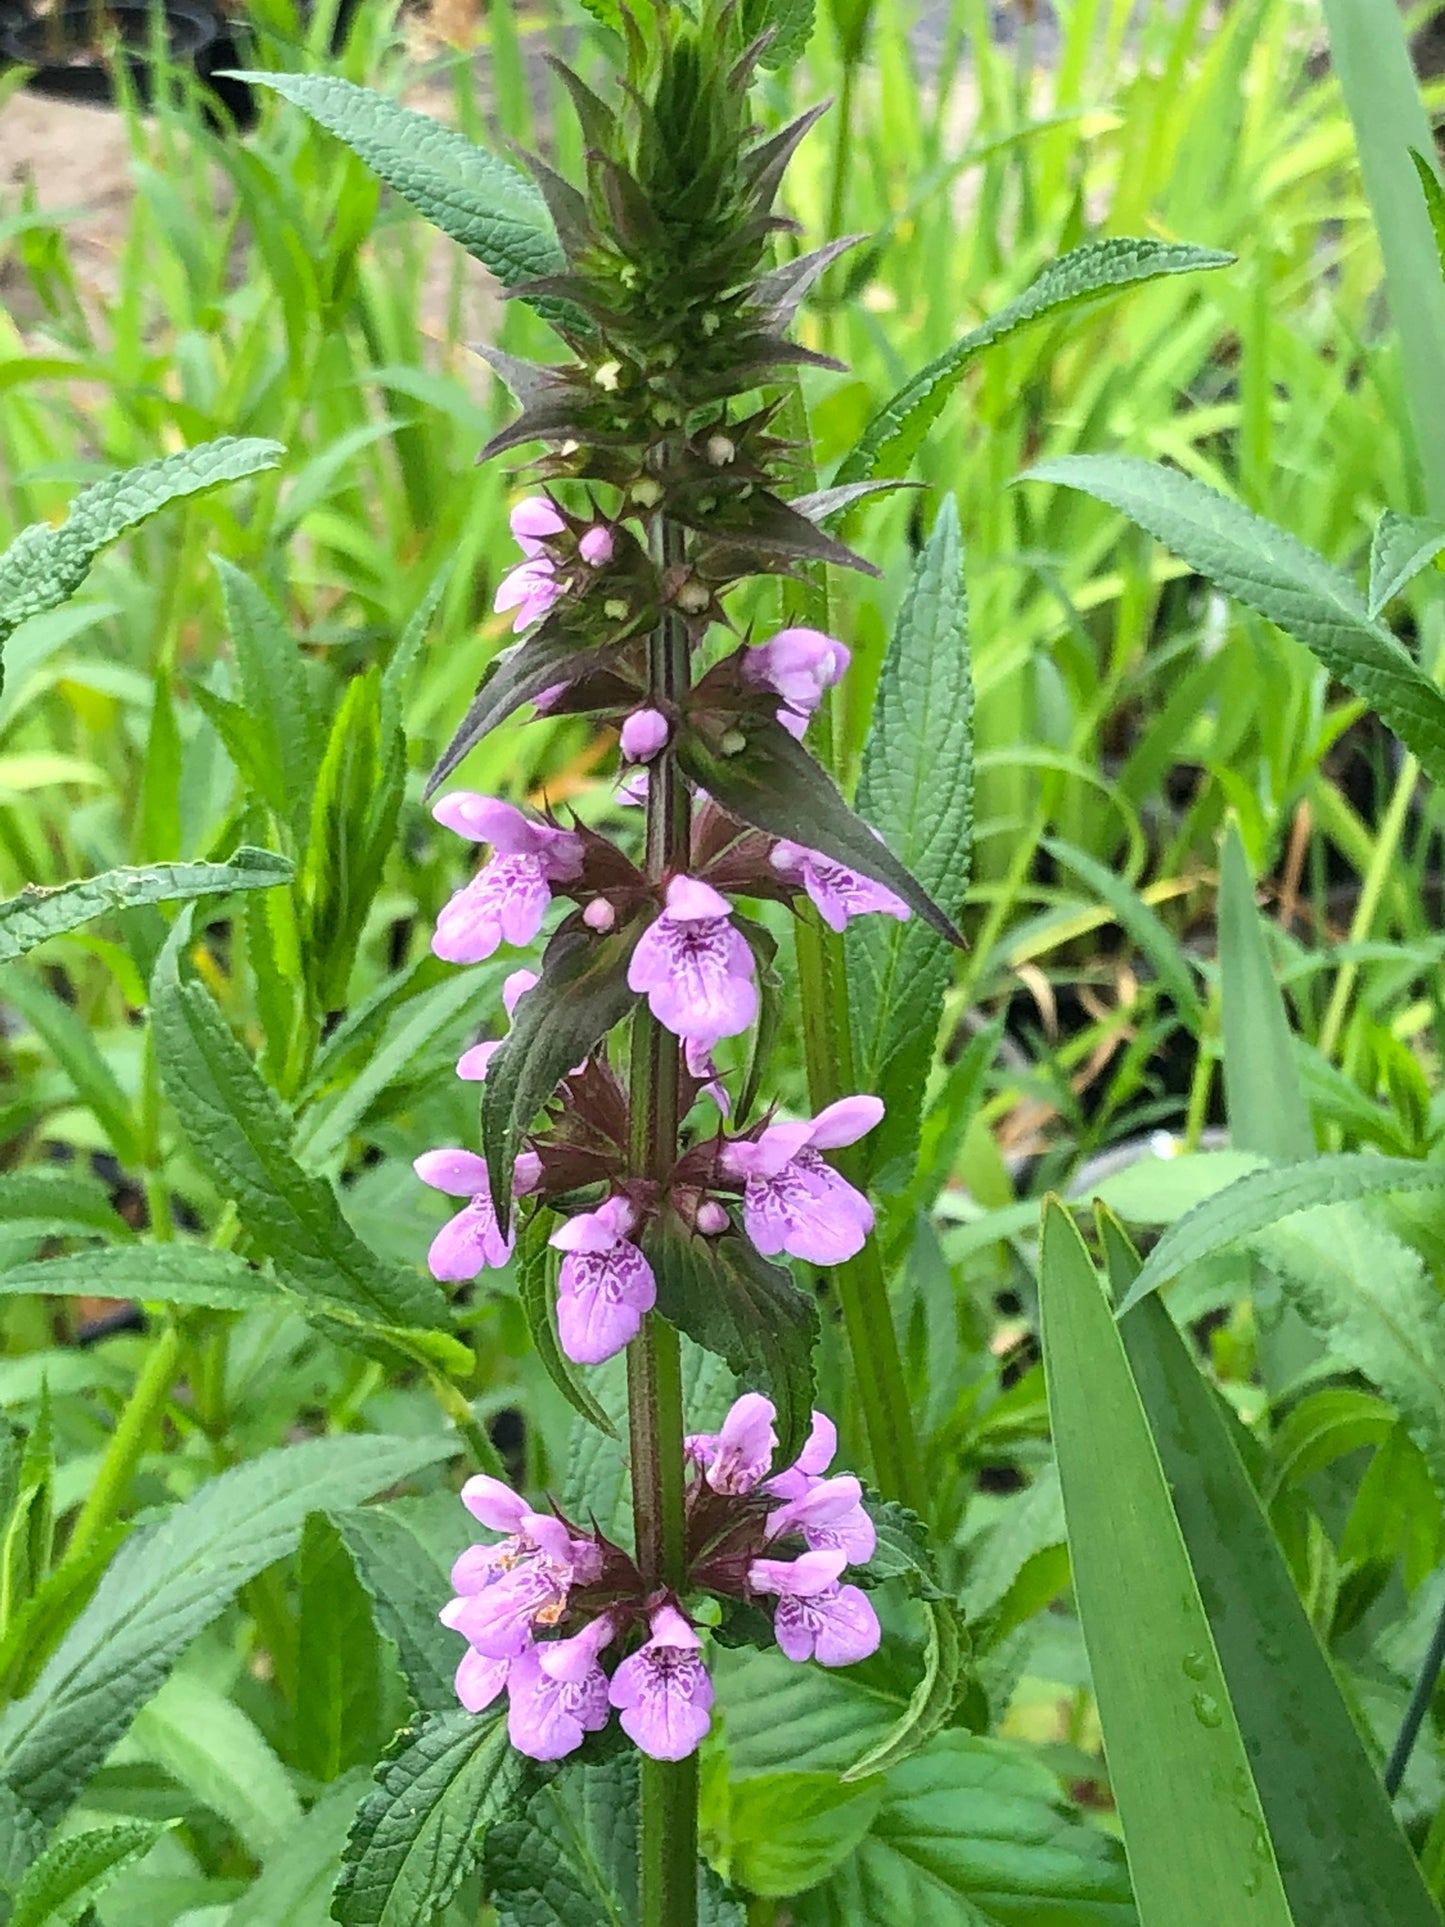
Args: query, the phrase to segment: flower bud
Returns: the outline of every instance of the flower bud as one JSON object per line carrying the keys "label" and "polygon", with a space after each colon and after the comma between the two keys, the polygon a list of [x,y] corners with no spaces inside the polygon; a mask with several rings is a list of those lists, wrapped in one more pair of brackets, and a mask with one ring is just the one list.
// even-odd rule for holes
{"label": "flower bud", "polygon": [[629,606],[625,599],[617,598],[610,598],[603,603],[603,614],[610,621],[621,621],[626,619],[629,613]]}
{"label": "flower bud", "polygon": [[620,360],[612,359],[598,366],[593,375],[594,384],[608,393],[616,392],[620,385],[622,366]]}
{"label": "flower bud", "polygon": [[653,478],[643,476],[633,483],[630,491],[631,499],[642,509],[651,509],[661,501],[664,492],[660,483]]}
{"label": "flower bud", "polygon": [[721,433],[715,433],[708,438],[705,447],[705,455],[709,464],[715,467],[723,467],[731,464],[736,456],[736,445],[730,438]]}
{"label": "flower bud", "polygon": [[616,921],[616,912],[612,904],[604,897],[598,897],[588,903],[582,913],[584,924],[595,932],[604,933],[612,929]]}
{"label": "flower bud", "polygon": [[705,585],[695,577],[691,577],[683,583],[677,591],[676,600],[679,607],[687,614],[700,614],[708,608],[712,599],[711,593]]}
{"label": "flower bud", "polygon": [[706,1199],[698,1206],[695,1217],[695,1227],[700,1234],[711,1237],[720,1235],[727,1230],[729,1222],[727,1211],[723,1205],[714,1199]]}
{"label": "flower bud", "polygon": [[647,763],[666,745],[671,732],[667,718],[656,708],[647,707],[632,712],[623,722],[620,734],[622,755],[628,762]]}
{"label": "flower bud", "polygon": [[579,543],[579,554],[592,568],[601,567],[612,560],[615,546],[612,529],[604,524],[598,523],[589,528],[582,536]]}

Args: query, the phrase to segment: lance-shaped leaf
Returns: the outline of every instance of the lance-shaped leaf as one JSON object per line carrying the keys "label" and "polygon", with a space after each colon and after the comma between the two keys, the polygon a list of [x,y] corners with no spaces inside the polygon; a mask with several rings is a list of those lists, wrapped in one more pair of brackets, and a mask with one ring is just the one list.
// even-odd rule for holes
{"label": "lance-shaped leaf", "polygon": [[[1203,1379],[1165,1307],[1148,1299],[1120,1321],[1120,1332],[1202,1595],[1295,1920],[1316,1927],[1370,1927],[1385,1918],[1396,1927],[1438,1927],[1439,1917],[1355,1725],[1231,1435],[1221,1400]],[[1123,1298],[1138,1270],[1138,1260],[1117,1222],[1100,1213],[1114,1295]],[[1320,1840],[1350,1839],[1351,1853],[1335,1860],[1319,1852]]]}
{"label": "lance-shaped leaf", "polygon": [[424,794],[427,799],[486,735],[524,704],[552,686],[571,683],[611,665],[624,639],[613,637],[600,644],[580,648],[567,623],[552,619],[488,665],[473,701],[449,745],[429,777]]}
{"label": "lance-shaped leaf", "polygon": [[126,1865],[148,1852],[165,1831],[161,1826],[144,1822],[128,1822],[120,1825],[88,1829],[53,1842],[27,1872],[18,1891],[8,1927],[50,1927],[57,1922],[78,1920],[87,1910],[87,1903]]}
{"label": "lance-shaped leaf", "polygon": [[381,1727],[381,1653],[370,1589],[364,1585],[336,1521],[315,1513],[306,1522],[297,1561],[297,1678],[294,1755],[296,1767],[318,1781],[331,1782],[356,1765],[371,1765],[392,1726]]}
{"label": "lance-shaped leaf", "polygon": [[225,861],[162,864],[114,870],[51,888],[29,885],[17,896],[0,903],[0,963],[11,961],[49,938],[78,927],[102,915],[153,903],[183,900],[241,890],[269,889],[290,879],[292,863],[281,855],[244,845]]}
{"label": "lance-shaped leaf", "polygon": [[499,1225],[505,1229],[510,1219],[513,1170],[522,1135],[569,1070],[583,1061],[633,1007],[637,996],[627,986],[627,965],[641,930],[635,922],[600,937],[587,928],[578,915],[559,927],[544,951],[540,981],[518,1001],[509,1033],[489,1062],[482,1097],[482,1141]]}
{"label": "lance-shaped leaf", "polygon": [[737,818],[771,835],[793,841],[892,889],[948,941],[961,945],[963,941],[945,913],[866,822],[850,809],[828,773],[771,717],[748,721],[742,747],[730,753],[708,739],[696,727],[683,726],[675,749],[685,774]]}
{"label": "lance-shaped leaf", "polygon": [[904,474],[921,443],[970,364],[983,351],[1023,329],[1123,290],[1165,276],[1228,266],[1235,257],[1216,250],[1128,237],[1114,237],[1084,244],[1049,265],[1019,297],[921,370],[882,409],[837,471],[835,483]]}
{"label": "lance-shaped leaf", "polygon": [[1024,477],[1078,488],[1123,512],[1219,587],[1304,643],[1330,672],[1372,705],[1437,782],[1445,781],[1445,695],[1387,629],[1375,619],[1352,581],[1291,535],[1191,477],[1165,466],[1133,458],[1073,456],[1038,463]]}
{"label": "lance-shaped leaf", "polygon": [[1371,617],[1378,617],[1388,602],[1445,549],[1445,525],[1434,519],[1401,515],[1387,509],[1381,515],[1372,540],[1369,567],[1368,611]]}
{"label": "lance-shaped leaf", "polygon": [[509,1744],[505,1719],[499,1712],[477,1717],[458,1710],[424,1718],[401,1733],[377,1769],[375,1788],[362,1802],[348,1840],[333,1902],[333,1917],[344,1927],[419,1927],[436,1919],[481,1853],[486,1826],[518,1806],[533,1781],[534,1765]]}
{"label": "lance-shaped leaf", "polygon": [[74,1800],[139,1709],[156,1690],[181,1652],[252,1577],[296,1548],[308,1511],[355,1504],[454,1452],[449,1440],[405,1440],[355,1434],[311,1441],[266,1453],[211,1480],[163,1519],[132,1532],[32,1690],[0,1717],[0,1783],[16,1791],[42,1820],[53,1822]]}
{"label": "lance-shaped leaf", "polygon": [[730,1232],[713,1239],[691,1233],[671,1215],[646,1233],[642,1244],[656,1275],[658,1311],[700,1346],[724,1359],[745,1386],[765,1391],[777,1408],[778,1447],[776,1464],[790,1465],[801,1449],[811,1423],[814,1387],[812,1352],[820,1328],[814,1300],[797,1287],[788,1271],[764,1258],[746,1238]]}
{"label": "lance-shaped leaf", "polygon": [[451,1315],[439,1287],[418,1272],[383,1262],[362,1243],[348,1224],[328,1183],[304,1173],[291,1154],[292,1121],[200,982],[180,980],[179,954],[188,934],[188,912],[183,914],[158,960],[152,986],[152,1022],[162,1080],[196,1154],[222,1194],[234,1201],[248,1234],[314,1310],[335,1309],[360,1335],[371,1329],[422,1327],[445,1332]]}
{"label": "lance-shaped leaf", "polygon": [[[962,902],[969,881],[972,848],[973,698],[962,543],[956,502],[945,498],[926,547],[919,558],[883,664],[856,795],[859,808],[924,889],[950,909]],[[905,1183],[915,1168],[924,1093],[954,959],[934,929],[918,921],[901,924],[889,917],[869,916],[855,920],[847,932],[857,1086],[885,1100],[884,1123],[859,1147],[866,1171],[875,1175],[889,1168]]]}
{"label": "lance-shaped leaf", "polygon": [[618,1433],[601,1405],[575,1378],[561,1350],[554,1317],[554,1276],[555,1254],[546,1241],[546,1217],[537,1213],[529,1222],[521,1239],[516,1270],[518,1296],[537,1358],[558,1390],[572,1407],[587,1422],[615,1438]]}
{"label": "lance-shaped leaf", "polygon": [[235,1254],[196,1244],[156,1245],[139,1244],[89,1250],[0,1270],[0,1297],[30,1294],[50,1296],[82,1296],[194,1306],[223,1310],[247,1310],[263,1303],[278,1303],[278,1289],[268,1276]]}
{"label": "lance-shaped leaf", "polygon": [[439,1604],[451,1594],[450,1569],[473,1537],[467,1513],[449,1490],[418,1497],[340,1511],[331,1515],[351,1555],[358,1578],[372,1597],[378,1629],[395,1645],[409,1691],[421,1713],[456,1711],[455,1671],[466,1648],[460,1637],[438,1621]]}
{"label": "lance-shaped leaf", "polygon": [[174,501],[274,466],[284,452],[280,444],[267,440],[224,437],[104,478],[76,495],[66,520],[57,528],[43,522],[24,529],[0,558],[0,646],[25,619],[60,605],[81,585],[96,555],[109,544]]}
{"label": "lance-shaped leaf", "polygon": [[[217,557],[216,566],[239,675],[247,767],[242,772],[261,789],[272,809],[299,834],[304,825],[316,776],[320,743],[303,656],[293,634],[266,592],[225,558]],[[219,717],[219,699],[209,707]]]}
{"label": "lance-shaped leaf", "polygon": [[341,140],[388,185],[507,285],[561,269],[564,263],[540,192],[520,172],[470,142],[464,135],[389,98],[332,75],[247,72],[236,77],[276,91]]}
{"label": "lance-shaped leaf", "polygon": [[1245,1174],[1188,1212],[1166,1231],[1133,1283],[1120,1315],[1189,1266],[1298,1212],[1394,1191],[1445,1189],[1445,1165],[1368,1154],[1344,1153],[1273,1166]]}

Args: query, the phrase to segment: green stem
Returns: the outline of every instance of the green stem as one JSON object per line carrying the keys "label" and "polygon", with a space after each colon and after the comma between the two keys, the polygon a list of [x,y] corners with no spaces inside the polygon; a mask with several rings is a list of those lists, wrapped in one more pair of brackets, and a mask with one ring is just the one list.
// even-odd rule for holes
{"label": "green stem", "polygon": [[466,1442],[478,1468],[490,1476],[506,1480],[508,1476],[506,1468],[484,1425],[478,1421],[469,1402],[456,1384],[438,1369],[428,1367],[428,1381],[439,1404]]}
{"label": "green stem", "polygon": [[96,1481],[78,1516],[67,1543],[64,1563],[80,1558],[116,1518],[125,1504],[138,1463],[167,1401],[179,1367],[182,1348],[181,1332],[173,1325],[166,1326],[151,1349],[105,1453]]}
{"label": "green stem", "polygon": [[[1363,942],[1369,937],[1385,888],[1390,881],[1411,802],[1419,780],[1420,766],[1414,755],[1405,756],[1362,888],[1349,934],[1351,944]],[[1358,976],[1358,965],[1346,962],[1337,974],[1317,1044],[1322,1054],[1329,1057],[1337,1046]]]}
{"label": "green stem", "polygon": [[[658,1314],[650,1313],[628,1351],[629,1435],[636,1556],[646,1590],[686,1590],[685,1510],[680,1336]],[[640,1851],[642,1927],[696,1927],[698,1765],[695,1756],[680,1762],[641,1761]],[[633,1170],[665,1189],[678,1154],[679,1115],[679,1043],[642,1006],[634,1019],[629,1056]],[[674,756],[665,750],[650,767],[645,872],[652,883],[688,869],[691,856],[691,810],[689,793]],[[682,619],[669,613],[650,639],[650,686],[653,699],[674,713],[687,693],[691,674],[689,639]],[[665,568],[683,559],[682,529],[663,523],[654,536],[657,561]]]}

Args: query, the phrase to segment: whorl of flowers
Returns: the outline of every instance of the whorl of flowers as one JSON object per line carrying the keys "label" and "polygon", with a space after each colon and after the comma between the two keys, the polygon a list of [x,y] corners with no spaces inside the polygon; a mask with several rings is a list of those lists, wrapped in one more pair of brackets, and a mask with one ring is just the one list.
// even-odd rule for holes
{"label": "whorl of flowers", "polygon": [[[880,1626],[867,1593],[841,1576],[849,1565],[866,1565],[877,1539],[856,1478],[826,1474],[837,1446],[832,1421],[815,1411],[809,1439],[792,1467],[770,1477],[777,1441],[774,1406],[756,1392],[736,1400],[716,1435],[689,1437],[685,1508],[688,1581],[685,1590],[649,1589],[629,1554],[593,1528],[586,1530],[553,1513],[536,1513],[503,1481],[479,1474],[465,1484],[461,1498],[478,1522],[504,1537],[463,1551],[451,1574],[456,1593],[439,1617],[468,1642],[456,1674],[457,1695],[468,1711],[479,1712],[506,1692],[511,1742],[534,1759],[555,1760],[575,1750],[617,1710],[622,1728],[641,1750],[657,1760],[678,1760],[693,1752],[709,1729],[713,1692],[695,1612],[704,1597],[745,1605],[771,1600],[776,1643],[789,1659],[839,1667],[866,1658],[879,1646]],[[603,1655],[627,1645],[633,1649],[607,1672]]]}

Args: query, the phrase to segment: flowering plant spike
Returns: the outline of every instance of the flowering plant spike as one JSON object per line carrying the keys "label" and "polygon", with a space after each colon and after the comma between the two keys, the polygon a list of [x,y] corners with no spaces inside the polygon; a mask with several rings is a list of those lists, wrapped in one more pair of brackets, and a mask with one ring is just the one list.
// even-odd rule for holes
{"label": "flowering plant spike", "polygon": [[[539,964],[506,979],[507,1035],[468,1050],[458,1074],[481,1085],[481,1149],[439,1148],[416,1161],[420,1178],[466,1202],[431,1246],[434,1275],[451,1283],[510,1262],[521,1214],[529,1248],[556,1250],[555,1328],[564,1357],[584,1369],[627,1352],[634,1546],[614,1544],[592,1522],[537,1510],[492,1477],[473,1478],[463,1500],[497,1539],[462,1554],[442,1618],[466,1643],[455,1682],[463,1706],[477,1713],[506,1696],[510,1739],[535,1760],[563,1759],[616,1718],[656,1772],[669,1841],[642,1841],[646,1918],[691,1919],[696,1796],[689,1766],[713,1719],[708,1630],[743,1616],[791,1660],[845,1667],[876,1650],[880,1621],[850,1569],[867,1568],[877,1536],[856,1477],[828,1474],[837,1434],[810,1399],[815,1303],[777,1259],[828,1267],[858,1254],[873,1227],[873,1209],[830,1160],[881,1120],[875,1096],[848,1095],[809,1119],[745,1112],[714,1054],[758,1027],[774,940],[747,912],[760,899],[841,930],[853,916],[922,917],[953,938],[950,921],[844,799],[804,744],[809,721],[851,662],[846,643],[813,627],[741,636],[728,618],[729,594],[750,578],[870,564],[826,533],[796,486],[769,383],[820,356],[788,337],[798,302],[837,248],[773,265],[772,240],[792,226],[773,207],[785,165],[817,111],[770,139],[754,129],[747,96],[765,40],[744,46],[737,9],[708,1],[696,23],[673,15],[652,51],[634,31],[626,105],[616,113],[563,69],[588,145],[585,192],[533,163],[566,266],[509,292],[547,305],[572,359],[541,367],[483,350],[521,407],[483,456],[541,445],[509,524],[518,549],[495,594],[517,637],[492,664],[430,787],[434,794],[486,732],[517,711],[588,716],[618,739],[619,800],[644,806],[637,831],[615,839],[554,811],[447,788],[433,805],[437,822],[482,850],[478,869],[440,913],[432,947],[460,966],[531,946],[560,909]],[[677,1330],[724,1356],[745,1388],[714,1435],[684,1434]]]}

